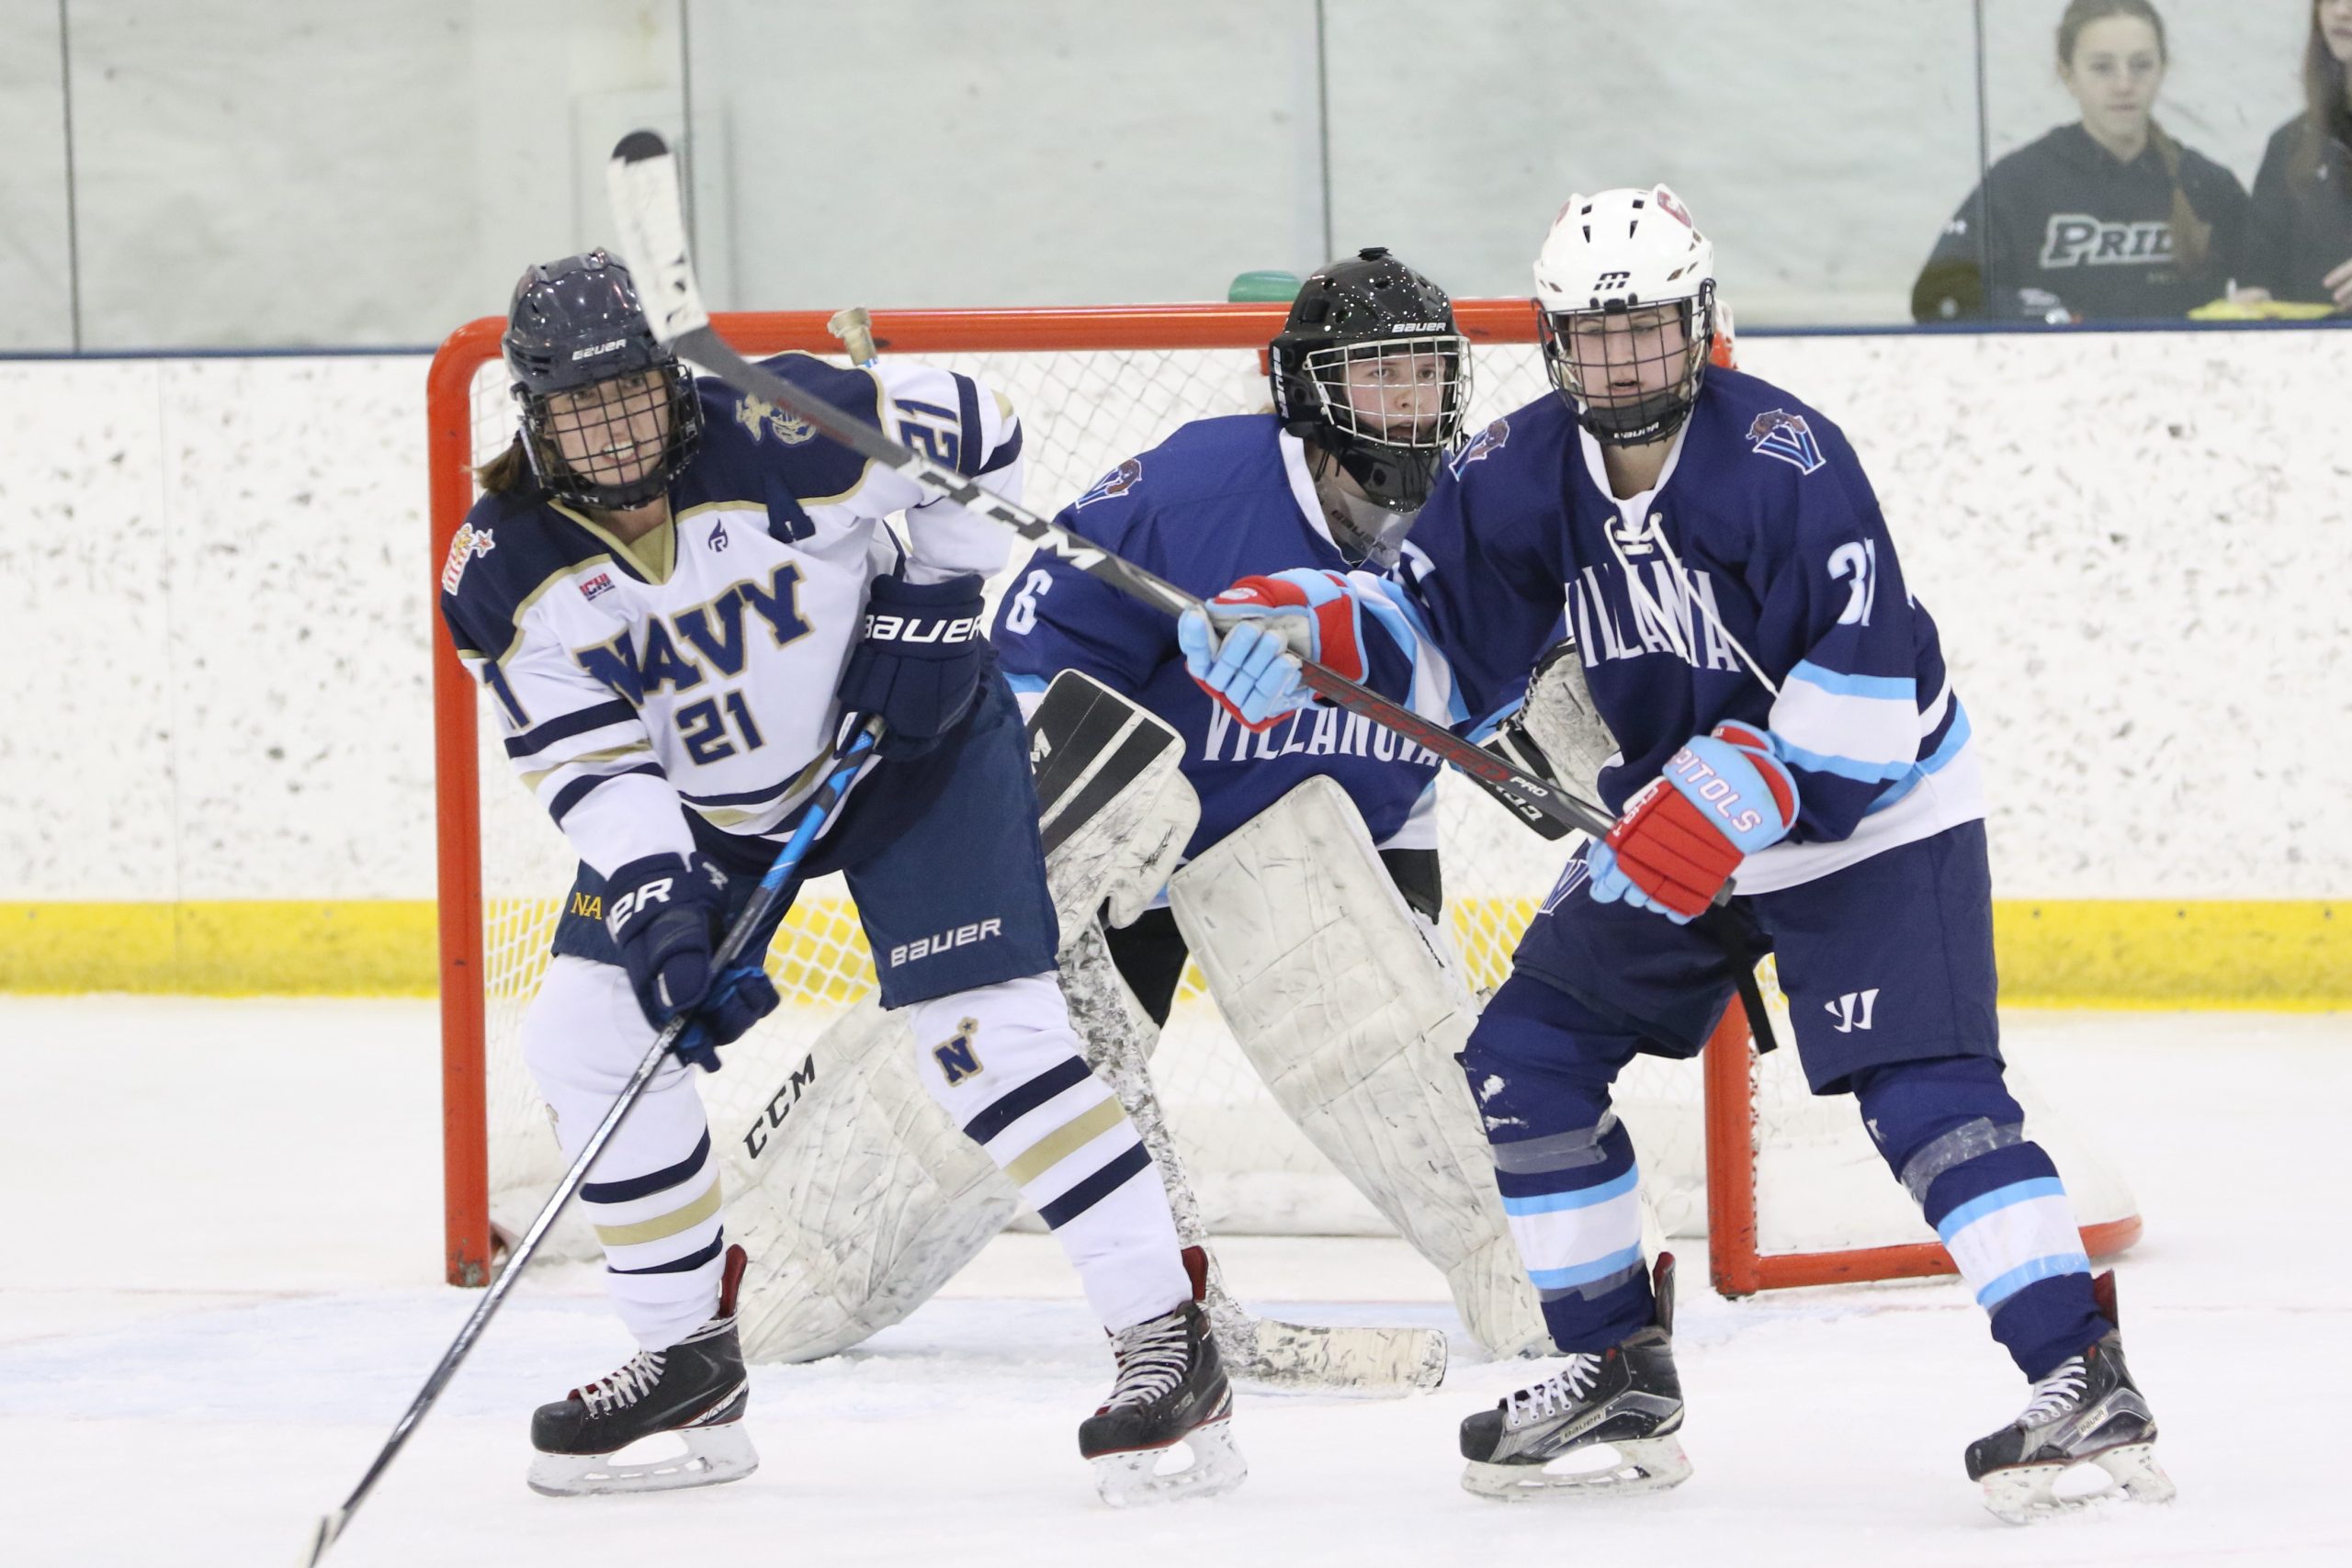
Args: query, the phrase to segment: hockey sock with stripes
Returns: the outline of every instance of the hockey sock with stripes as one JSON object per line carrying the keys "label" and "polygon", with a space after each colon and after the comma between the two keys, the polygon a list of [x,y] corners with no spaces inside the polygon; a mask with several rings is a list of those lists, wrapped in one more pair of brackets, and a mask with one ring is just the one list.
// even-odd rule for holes
{"label": "hockey sock with stripes", "polygon": [[2048,1154],[2026,1137],[2023,1111],[2004,1086],[2000,1062],[1989,1056],[1958,1056],[1871,1067],[1855,1075],[1855,1089],[1866,1126],[1887,1163],[1920,1206],[1990,1321],[1991,1332],[2030,1380],[2042,1377],[2112,1328],[2093,1302],[2090,1269],[2073,1207]]}

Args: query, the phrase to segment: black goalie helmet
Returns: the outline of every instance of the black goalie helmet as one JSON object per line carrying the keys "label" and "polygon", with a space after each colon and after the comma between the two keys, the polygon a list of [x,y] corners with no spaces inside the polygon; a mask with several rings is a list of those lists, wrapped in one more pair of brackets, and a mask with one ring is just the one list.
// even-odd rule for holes
{"label": "black goalie helmet", "polygon": [[[1320,269],[1306,278],[1268,356],[1273,401],[1286,431],[1314,443],[1352,479],[1377,509],[1407,520],[1427,500],[1440,463],[1459,443],[1471,392],[1469,345],[1457,331],[1447,294],[1383,248],[1374,247]],[[1388,528],[1374,519],[1365,532],[1384,536],[1357,542],[1391,565],[1404,527]]]}
{"label": "black goalie helmet", "polygon": [[521,437],[535,479],[553,498],[602,511],[639,506],[662,493],[699,446],[703,421],[692,378],[671,350],[654,338],[628,271],[618,260],[599,249],[527,269],[516,286],[501,346],[522,411]]}

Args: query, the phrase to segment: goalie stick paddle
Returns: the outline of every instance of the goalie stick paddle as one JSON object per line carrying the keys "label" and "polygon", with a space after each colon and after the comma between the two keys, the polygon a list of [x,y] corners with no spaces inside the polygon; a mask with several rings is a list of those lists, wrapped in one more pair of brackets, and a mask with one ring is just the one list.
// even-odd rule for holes
{"label": "goalie stick paddle", "polygon": [[[507,1261],[355,1488],[339,1507],[318,1519],[303,1568],[316,1568],[425,1414],[432,1407],[544,1240],[565,1204],[578,1193],[591,1166],[645,1089],[695,1016],[688,1011],[663,1027],[628,1080],[520,1240],[512,1247]],[[879,739],[881,721],[873,718],[852,737],[811,796],[794,832],[765,872],[712,958],[711,975],[723,976],[769,927],[783,891]]]}
{"label": "goalie stick paddle", "polygon": [[[974,480],[893,440],[873,426],[738,355],[711,327],[688,253],[675,160],[660,135],[640,130],[621,139],[607,166],[608,190],[624,257],[633,271],[655,337],[734,389],[774,402],[859,455],[903,475],[935,500],[945,500],[1009,527],[1036,548],[1170,615],[1203,607],[1197,597],[1035,513],[994,495]],[[1487,785],[1516,809],[1536,813],[1600,839],[1612,824],[1510,761],[1316,662],[1303,661],[1302,684],[1336,705],[1362,715],[1418,744]]]}

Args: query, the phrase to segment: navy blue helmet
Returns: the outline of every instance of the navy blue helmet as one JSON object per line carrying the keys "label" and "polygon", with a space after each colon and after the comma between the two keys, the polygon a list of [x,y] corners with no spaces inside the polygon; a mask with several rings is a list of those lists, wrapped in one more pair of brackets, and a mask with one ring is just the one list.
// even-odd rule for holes
{"label": "navy blue helmet", "polygon": [[628,267],[601,249],[530,267],[516,284],[502,347],[522,412],[522,442],[535,479],[549,496],[598,511],[636,507],[662,494],[699,446],[703,419],[690,373],[650,329]]}

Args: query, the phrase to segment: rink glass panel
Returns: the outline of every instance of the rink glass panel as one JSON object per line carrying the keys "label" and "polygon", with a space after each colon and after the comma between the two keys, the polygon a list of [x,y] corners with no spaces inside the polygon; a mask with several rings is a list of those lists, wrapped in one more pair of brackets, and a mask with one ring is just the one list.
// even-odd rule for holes
{"label": "rink glass panel", "polygon": [[[483,1282],[496,1234],[519,1235],[562,1170],[554,1136],[518,1054],[519,1023],[539,977],[575,858],[509,768],[479,694],[436,627],[436,737],[440,817],[447,1272],[453,1282]],[[1648,1196],[1667,1236],[1709,1237],[1715,1280],[1726,1290],[1948,1271],[1939,1247],[1863,1134],[1850,1100],[1811,1097],[1790,1049],[1758,1056],[1736,1002],[1710,1050],[1710,1066],[1638,1058],[1621,1079],[1617,1104],[1634,1134]],[[1027,504],[1049,513],[1188,420],[1269,408],[1261,347],[1281,325],[1282,306],[876,312],[881,351],[906,354],[984,378],[1008,397],[1023,420]],[[1385,1234],[1387,1225],[1276,1108],[1191,973],[1153,1062],[1153,1074],[1210,1226],[1223,1234]],[[804,887],[768,957],[785,1001],[701,1086],[718,1147],[760,1113],[819,1032],[874,988],[874,971],[846,892],[836,875]],[[1508,975],[1510,953],[1574,843],[1543,841],[1463,777],[1448,772],[1438,786],[1448,931],[1474,991],[1490,990]],[[516,416],[495,347],[501,322],[485,319],[452,334],[434,364],[431,392],[434,571],[475,492],[469,469],[504,448]],[[1457,308],[1477,358],[1469,430],[1548,394],[1524,301],[1495,299]],[[2128,1190],[2021,1083],[2035,1135],[2052,1145],[2099,1251],[2124,1246],[2139,1226]],[[820,311],[719,316],[718,331],[748,355],[795,349],[842,357]],[[1793,1038],[1768,963],[1762,979],[1779,1038]],[[557,1246],[587,1256],[594,1244],[577,1222],[556,1232]],[[991,592],[1019,581],[1020,549]]]}

